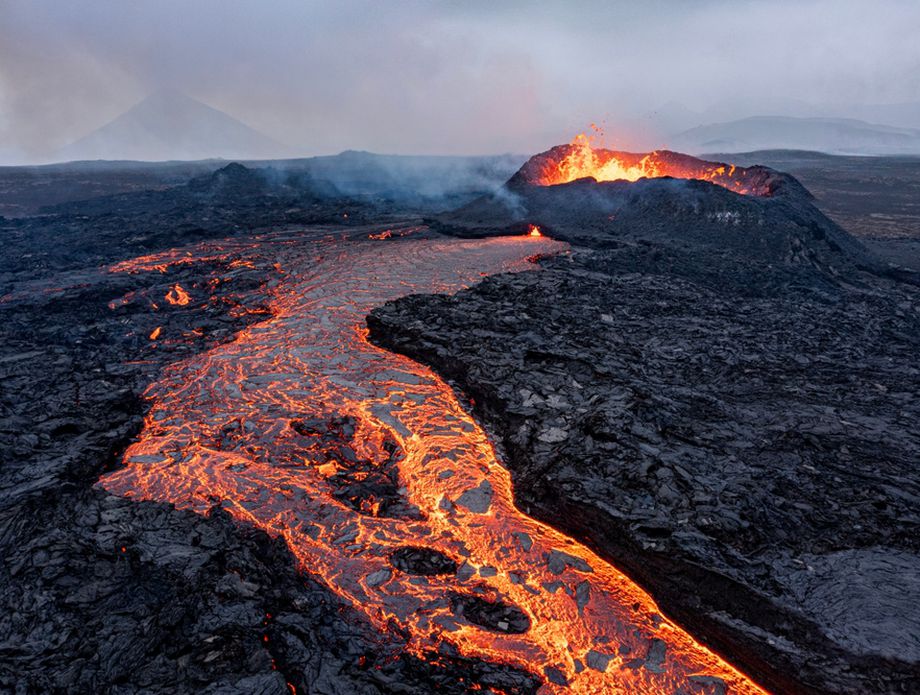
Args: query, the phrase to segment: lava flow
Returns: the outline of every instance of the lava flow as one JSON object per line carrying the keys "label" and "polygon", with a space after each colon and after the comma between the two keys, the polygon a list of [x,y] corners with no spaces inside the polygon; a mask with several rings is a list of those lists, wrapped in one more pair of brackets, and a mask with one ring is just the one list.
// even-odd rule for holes
{"label": "lava flow", "polygon": [[575,137],[570,144],[557,146],[546,152],[531,159],[522,171],[526,170],[525,177],[529,183],[545,186],[562,184],[585,178],[592,178],[598,181],[611,181],[618,180],[635,181],[641,178],[671,177],[676,178],[705,180],[738,193],[763,196],[771,194],[768,183],[762,172],[717,162],[710,162],[687,155],[666,150],[658,150],[643,154],[617,151],[594,147],[591,137],[582,134]]}
{"label": "lava flow", "polygon": [[[204,514],[218,504],[239,520],[284,538],[304,571],[317,576],[379,629],[423,657],[439,650],[515,665],[545,679],[544,692],[629,693],[764,693],[759,687],[663,616],[651,598],[619,571],[561,533],[526,516],[514,506],[511,480],[485,434],[458,400],[451,387],[428,368],[368,343],[363,317],[375,306],[411,292],[454,292],[479,280],[484,274],[533,268],[527,257],[560,251],[564,246],[545,237],[525,235],[490,240],[374,239],[365,234],[360,240],[281,244],[271,249],[284,271],[279,282],[267,284],[273,317],[240,332],[234,341],[172,365],[147,393],[152,403],[139,439],[125,452],[123,468],[102,478],[101,485],[115,494],[164,502]],[[147,258],[145,268],[181,261],[174,255]]]}
{"label": "lava flow", "polygon": [[170,289],[165,296],[165,299],[171,304],[181,306],[189,305],[191,298],[188,292],[178,284],[174,284]]}

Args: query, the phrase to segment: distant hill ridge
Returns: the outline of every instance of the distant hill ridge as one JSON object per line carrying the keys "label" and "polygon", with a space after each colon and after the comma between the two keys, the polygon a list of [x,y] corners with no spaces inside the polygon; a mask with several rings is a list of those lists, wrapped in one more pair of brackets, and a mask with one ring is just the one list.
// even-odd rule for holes
{"label": "distant hill ridge", "polygon": [[271,159],[291,156],[295,153],[289,148],[221,111],[174,90],[162,90],[151,95],[107,124],[56,152],[53,159],[60,161],[85,160],[141,160],[154,161],[177,160],[197,160],[213,158],[238,159]]}
{"label": "distant hill ridge", "polygon": [[791,149],[812,150],[838,154],[866,154],[883,155],[920,153],[920,130],[869,123],[854,119],[811,117],[806,118],[783,116],[755,116],[732,121],[703,125],[686,130],[669,138],[668,146],[678,150],[696,153],[711,152],[747,152],[757,150]]}

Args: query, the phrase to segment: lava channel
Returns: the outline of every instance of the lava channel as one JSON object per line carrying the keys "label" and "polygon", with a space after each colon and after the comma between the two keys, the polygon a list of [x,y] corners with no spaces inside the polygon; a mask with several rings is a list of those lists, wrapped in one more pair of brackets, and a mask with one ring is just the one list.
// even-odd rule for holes
{"label": "lava channel", "polygon": [[[753,682],[662,615],[651,598],[622,573],[565,535],[526,516],[514,506],[510,473],[500,464],[486,434],[459,402],[451,387],[426,367],[368,343],[363,317],[378,304],[414,292],[455,292],[494,272],[533,269],[527,257],[560,251],[564,246],[545,237],[526,236],[483,240],[394,239],[280,244],[275,250],[284,280],[267,285],[273,317],[239,332],[234,341],[171,365],[147,392],[152,404],[139,438],[124,454],[124,467],[100,479],[109,492],[140,500],[155,500],[204,514],[218,504],[239,520],[284,538],[304,571],[317,577],[382,631],[406,641],[406,648],[422,657],[448,644],[463,655],[521,667],[544,678],[543,693],[764,693]],[[131,270],[190,260],[173,253],[121,268]]]}

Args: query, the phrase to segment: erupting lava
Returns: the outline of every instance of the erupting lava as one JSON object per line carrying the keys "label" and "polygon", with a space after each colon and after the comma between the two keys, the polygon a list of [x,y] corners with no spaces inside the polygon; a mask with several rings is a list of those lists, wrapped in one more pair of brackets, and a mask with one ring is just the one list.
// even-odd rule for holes
{"label": "erupting lava", "polygon": [[635,181],[641,178],[667,177],[705,180],[738,193],[757,195],[770,195],[769,182],[762,171],[702,160],[691,156],[665,150],[659,150],[643,154],[625,152],[593,147],[592,138],[581,133],[569,144],[556,147],[531,159],[521,171],[528,183],[545,186],[562,184],[585,178],[592,178],[598,181],[611,181],[618,180]]}
{"label": "erupting lava", "polygon": [[531,237],[539,237],[543,236],[539,226],[530,223],[528,234]]}
{"label": "erupting lava", "polygon": [[[452,292],[478,281],[483,274],[532,268],[526,257],[562,250],[563,244],[531,235],[485,240],[395,239],[383,246],[363,233],[362,239],[293,244],[265,239],[259,253],[271,251],[284,271],[279,282],[269,283],[273,317],[241,332],[234,341],[172,365],[148,391],[152,404],[139,440],[124,453],[125,467],[102,478],[101,485],[116,494],[165,502],[202,513],[219,504],[238,519],[285,539],[304,571],[316,575],[378,627],[423,657],[449,647],[464,655],[512,664],[544,677],[546,692],[611,693],[764,693],[760,688],[663,616],[647,594],[591,551],[515,509],[510,474],[498,461],[489,440],[444,381],[426,367],[368,343],[363,317],[376,305],[411,292]],[[186,262],[188,257],[166,254],[122,269]]]}

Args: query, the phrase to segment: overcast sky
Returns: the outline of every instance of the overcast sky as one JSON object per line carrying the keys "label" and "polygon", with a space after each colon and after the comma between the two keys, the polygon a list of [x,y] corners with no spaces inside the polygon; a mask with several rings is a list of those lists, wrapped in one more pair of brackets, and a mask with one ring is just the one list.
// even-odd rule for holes
{"label": "overcast sky", "polygon": [[781,110],[793,99],[817,104],[920,102],[920,3],[916,0],[690,0],[627,2],[373,2],[286,0],[72,0],[0,0],[0,154],[41,155],[88,133],[158,89],[175,87],[306,153],[331,153],[348,148],[411,153],[478,153],[539,150],[603,120],[616,145],[618,124],[669,102],[731,116]]}

